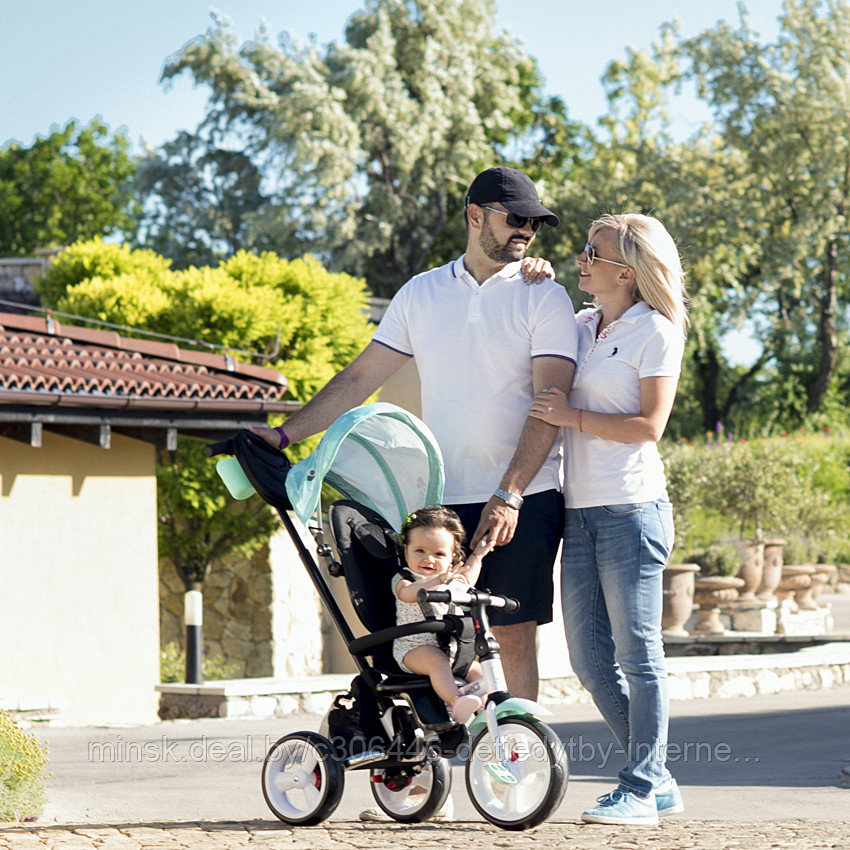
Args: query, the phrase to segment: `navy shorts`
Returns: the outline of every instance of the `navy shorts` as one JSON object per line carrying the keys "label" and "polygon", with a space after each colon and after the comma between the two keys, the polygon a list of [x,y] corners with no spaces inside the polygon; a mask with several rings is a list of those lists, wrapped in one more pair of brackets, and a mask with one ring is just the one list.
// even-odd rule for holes
{"label": "navy shorts", "polygon": [[[508,615],[502,609],[490,608],[487,613],[493,626],[535,621],[541,625],[553,621],[554,567],[564,528],[564,496],[554,489],[525,497],[514,536],[509,544],[497,547],[483,559],[482,572],[475,586],[497,594],[512,597],[520,600],[520,610]],[[486,503],[448,505],[458,513],[470,541]]]}

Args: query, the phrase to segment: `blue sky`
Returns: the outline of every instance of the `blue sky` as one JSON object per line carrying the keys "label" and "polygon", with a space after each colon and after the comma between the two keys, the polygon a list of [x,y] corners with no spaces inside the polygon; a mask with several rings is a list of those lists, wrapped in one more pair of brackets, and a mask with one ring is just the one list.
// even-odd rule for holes
{"label": "blue sky", "polygon": [[[262,20],[276,34],[286,30],[302,44],[313,32],[321,44],[341,39],[347,17],[362,6],[362,0],[168,0],[0,0],[0,147],[13,140],[28,147],[36,135],[45,135],[73,118],[85,125],[97,115],[113,130],[124,129],[137,151],[145,143],[156,146],[173,137],[181,129],[193,129],[203,116],[206,94],[183,77],[166,90],[158,82],[164,60],[209,27],[211,8],[229,16],[241,41],[251,38]],[[539,62],[549,93],[563,97],[573,118],[592,125],[606,108],[600,77],[611,60],[625,58],[627,47],[647,48],[658,35],[661,24],[678,18],[685,36],[694,35],[721,19],[738,22],[738,0],[497,0],[497,29],[508,29]],[[783,0],[750,0],[746,4],[751,25],[767,39],[775,38]],[[689,135],[709,113],[687,94],[676,103],[676,132],[683,137]],[[759,352],[745,332],[729,336],[735,361],[751,362]]]}
{"label": "blue sky", "polygon": [[[206,95],[182,78],[168,92],[157,82],[164,59],[209,26],[211,7],[229,16],[242,40],[250,38],[264,19],[274,34],[286,30],[302,43],[313,32],[322,43],[341,39],[345,21],[361,4],[360,0],[219,0],[213,3],[202,0],[0,0],[0,147],[11,139],[28,146],[36,134],[44,135],[73,118],[85,124],[98,115],[114,130],[124,128],[137,149],[142,139],[155,146],[174,136],[179,129],[194,128],[202,116]],[[737,21],[737,0],[603,0],[497,0],[497,25],[521,40],[529,53],[538,59],[550,93],[563,96],[574,118],[592,124],[606,106],[600,78],[609,60],[625,57],[626,47],[649,47],[663,22],[679,17],[685,35],[692,35],[722,19]],[[767,37],[775,36],[782,0],[751,0],[747,5],[752,25]],[[690,98],[684,98],[678,108],[680,126],[685,133],[706,115]]]}

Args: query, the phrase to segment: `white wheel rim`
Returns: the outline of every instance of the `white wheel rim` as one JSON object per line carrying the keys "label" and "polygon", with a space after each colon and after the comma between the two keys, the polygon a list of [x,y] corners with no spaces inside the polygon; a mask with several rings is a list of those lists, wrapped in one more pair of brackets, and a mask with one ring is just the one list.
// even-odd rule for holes
{"label": "white wheel rim", "polygon": [[296,819],[308,817],[316,811],[321,804],[328,777],[324,760],[313,744],[307,740],[296,738],[281,741],[266,762],[263,779],[270,804],[278,814],[286,818]]}
{"label": "white wheel rim", "polygon": [[[544,740],[529,727],[508,722],[499,725],[499,732],[504,749],[504,759],[500,759],[489,733],[485,733],[470,755],[467,770],[470,791],[481,808],[494,818],[501,821],[520,821],[533,814],[545,800],[550,790],[552,779],[552,763],[549,751]],[[517,781],[513,784],[504,784],[486,769],[488,765],[503,765]]]}
{"label": "white wheel rim", "polygon": [[414,814],[422,808],[429,799],[433,784],[433,771],[430,766],[426,766],[420,773],[413,777],[406,786],[396,791],[389,789],[382,781],[373,784],[373,788],[376,798],[388,810],[403,816]]}

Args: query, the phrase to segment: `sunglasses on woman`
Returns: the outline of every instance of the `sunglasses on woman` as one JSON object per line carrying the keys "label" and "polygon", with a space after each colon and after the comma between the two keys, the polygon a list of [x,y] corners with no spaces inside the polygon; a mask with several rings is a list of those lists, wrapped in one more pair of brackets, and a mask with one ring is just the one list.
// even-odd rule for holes
{"label": "sunglasses on woman", "polygon": [[534,218],[514,215],[514,213],[501,210],[482,204],[482,208],[498,213],[506,217],[506,223],[510,228],[523,229],[530,221],[531,229],[536,234],[544,224],[544,218]]}
{"label": "sunglasses on woman", "polygon": [[586,255],[586,265],[591,266],[597,260],[628,268],[630,265],[600,257],[597,253],[595,248],[590,244],[586,242],[583,253]]}

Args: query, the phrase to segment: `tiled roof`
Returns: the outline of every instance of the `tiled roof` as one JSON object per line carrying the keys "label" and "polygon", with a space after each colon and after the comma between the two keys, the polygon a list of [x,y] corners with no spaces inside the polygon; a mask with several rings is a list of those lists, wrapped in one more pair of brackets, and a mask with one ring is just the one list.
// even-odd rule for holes
{"label": "tiled roof", "polygon": [[127,338],[113,332],[61,324],[54,319],[0,312],[0,404],[56,404],[113,408],[236,411],[250,410],[269,412],[292,410],[294,402],[278,400],[288,387],[285,377],[276,370],[237,362],[223,355],[187,350],[170,343]]}

